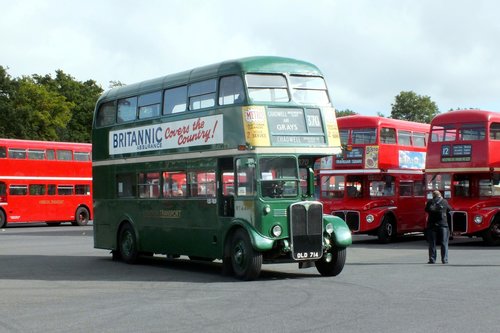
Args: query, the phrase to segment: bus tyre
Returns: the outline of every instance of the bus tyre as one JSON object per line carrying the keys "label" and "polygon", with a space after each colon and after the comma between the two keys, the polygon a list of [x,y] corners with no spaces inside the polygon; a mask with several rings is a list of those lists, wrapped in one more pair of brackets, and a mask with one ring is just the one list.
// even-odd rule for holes
{"label": "bus tyre", "polygon": [[6,218],[5,214],[1,209],[0,212],[0,228],[4,228],[5,227],[7,223],[6,222]]}
{"label": "bus tyre", "polygon": [[75,221],[71,223],[76,226],[84,226],[88,224],[89,220],[89,211],[84,207],[79,207],[76,212],[75,215]]}
{"label": "bus tyre", "polygon": [[378,230],[377,236],[380,243],[388,243],[394,240],[396,231],[394,222],[393,221],[389,216],[384,216],[384,217],[380,226]]}
{"label": "bus tyre", "polygon": [[118,244],[120,255],[123,261],[129,264],[133,264],[137,262],[138,254],[137,243],[135,233],[131,225],[127,223],[121,228],[119,233]]}
{"label": "bus tyre", "polygon": [[247,281],[257,278],[260,273],[262,264],[262,254],[254,250],[249,237],[246,231],[242,229],[239,229],[232,235],[230,247],[231,262],[233,271],[236,277],[239,279]]}
{"label": "bus tyre", "polygon": [[483,239],[486,245],[491,246],[496,246],[500,245],[500,221],[499,219],[495,219],[491,224],[489,228],[485,231],[483,235]]}
{"label": "bus tyre", "polygon": [[319,273],[323,276],[336,276],[342,271],[345,264],[346,258],[346,248],[342,248],[332,247],[327,253],[331,254],[331,260],[327,262],[327,256],[325,253],[320,260],[315,261],[315,265]]}

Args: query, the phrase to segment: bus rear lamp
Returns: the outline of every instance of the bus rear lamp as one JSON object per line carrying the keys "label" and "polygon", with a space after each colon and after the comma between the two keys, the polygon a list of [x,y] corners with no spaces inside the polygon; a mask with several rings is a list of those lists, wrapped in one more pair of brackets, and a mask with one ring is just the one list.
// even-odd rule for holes
{"label": "bus rear lamp", "polygon": [[329,263],[330,262],[332,261],[333,257],[332,253],[328,253],[330,252],[326,253],[324,256],[326,257],[324,257],[325,261]]}
{"label": "bus rear lamp", "polygon": [[271,211],[271,207],[269,205],[265,205],[263,209],[264,215],[266,215],[270,213]]}
{"label": "bus rear lamp", "polygon": [[273,236],[276,237],[282,236],[281,235],[282,233],[282,229],[280,225],[274,225],[271,231]]}
{"label": "bus rear lamp", "polygon": [[474,216],[474,223],[479,224],[481,224],[483,220],[483,217],[481,215],[478,215]]}
{"label": "bus rear lamp", "polygon": [[330,235],[332,234],[334,229],[332,223],[328,223],[325,228],[325,231]]}
{"label": "bus rear lamp", "polygon": [[374,216],[371,214],[370,214],[366,216],[366,222],[371,223],[374,221]]}

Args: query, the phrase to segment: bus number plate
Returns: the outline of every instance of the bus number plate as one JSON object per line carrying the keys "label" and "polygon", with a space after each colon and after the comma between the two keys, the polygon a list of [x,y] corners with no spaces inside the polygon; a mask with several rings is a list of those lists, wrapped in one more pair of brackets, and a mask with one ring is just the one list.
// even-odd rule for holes
{"label": "bus number plate", "polygon": [[296,258],[299,259],[315,259],[320,258],[320,256],[318,252],[300,252],[296,253]]}

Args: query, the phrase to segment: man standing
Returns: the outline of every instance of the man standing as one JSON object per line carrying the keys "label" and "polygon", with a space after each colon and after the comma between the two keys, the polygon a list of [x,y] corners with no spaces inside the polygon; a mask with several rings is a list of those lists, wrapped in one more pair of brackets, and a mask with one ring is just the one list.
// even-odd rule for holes
{"label": "man standing", "polygon": [[446,200],[441,195],[440,191],[436,190],[432,194],[433,198],[427,201],[425,210],[428,214],[427,228],[427,232],[426,232],[429,245],[429,264],[434,264],[436,260],[436,241],[439,239],[441,243],[441,259],[443,264],[448,264],[448,250],[449,230],[447,220],[447,213],[451,208]]}

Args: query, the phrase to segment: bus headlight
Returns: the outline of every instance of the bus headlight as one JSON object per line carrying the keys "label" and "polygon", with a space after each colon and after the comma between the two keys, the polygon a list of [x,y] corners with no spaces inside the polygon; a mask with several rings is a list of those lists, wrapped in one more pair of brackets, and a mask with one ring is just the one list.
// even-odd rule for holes
{"label": "bus headlight", "polygon": [[272,228],[271,232],[274,237],[279,237],[282,233],[282,229],[280,225],[274,225]]}
{"label": "bus headlight", "polygon": [[332,223],[328,223],[325,228],[325,231],[330,235],[332,234],[334,229]]}
{"label": "bus headlight", "polygon": [[481,224],[483,220],[483,217],[481,215],[478,215],[474,216],[474,223],[479,224]]}
{"label": "bus headlight", "polygon": [[271,211],[271,207],[269,205],[265,205],[263,209],[264,215],[266,215],[270,213]]}
{"label": "bus headlight", "polygon": [[370,214],[366,216],[366,222],[371,223],[374,221],[374,216],[371,214]]}

